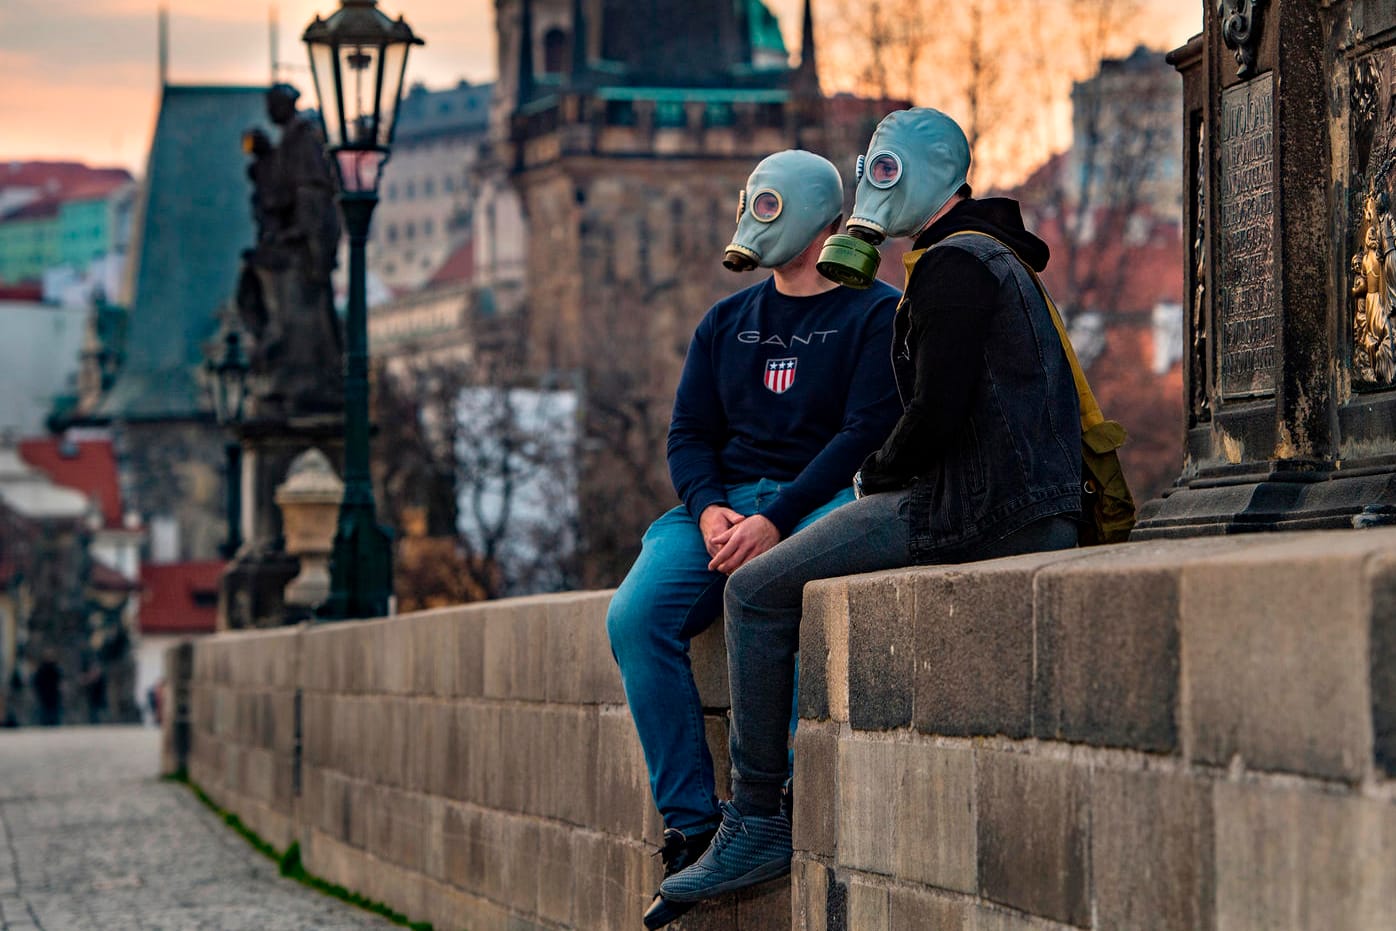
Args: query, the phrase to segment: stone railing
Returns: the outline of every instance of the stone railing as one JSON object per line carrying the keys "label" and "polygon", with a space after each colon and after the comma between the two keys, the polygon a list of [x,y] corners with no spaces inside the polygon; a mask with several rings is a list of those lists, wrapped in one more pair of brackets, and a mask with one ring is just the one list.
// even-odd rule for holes
{"label": "stone railing", "polygon": [[[806,589],[795,798],[796,857],[792,879],[694,912],[674,929],[841,931],[1116,929],[1371,929],[1396,927],[1396,529],[1152,543],[823,581]],[[492,603],[382,621],[221,636],[196,643],[188,686],[188,773],[199,786],[279,848],[299,841],[307,869],[443,929],[630,929],[659,879],[658,821],[603,629],[607,592]],[[725,769],[725,664],[717,631],[695,641],[693,656],[719,769]],[[166,766],[180,765],[179,745],[172,731]]]}

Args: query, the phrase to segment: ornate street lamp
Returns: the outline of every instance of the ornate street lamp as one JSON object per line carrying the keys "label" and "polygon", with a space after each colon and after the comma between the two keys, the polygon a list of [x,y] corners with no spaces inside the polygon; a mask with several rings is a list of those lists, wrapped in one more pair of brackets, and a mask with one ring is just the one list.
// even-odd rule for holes
{"label": "ornate street lamp", "polygon": [[348,303],[346,321],[345,402],[345,486],[331,562],[331,594],[319,615],[328,618],[381,617],[387,613],[392,589],[392,555],[388,531],[377,523],[369,466],[368,365],[365,249],[383,167],[388,159],[400,102],[408,50],[422,43],[400,16],[395,22],[378,10],[376,0],[342,0],[340,9],[326,19],[316,18],[304,32],[326,140],[339,187],[339,201],[349,239]]}
{"label": "ornate street lamp", "polygon": [[225,333],[222,356],[215,362],[209,360],[210,382],[217,422],[228,431],[225,443],[226,475],[225,480],[227,484],[226,501],[227,536],[220,550],[225,559],[232,559],[241,545],[241,443],[236,431],[243,421],[246,395],[246,385],[250,364],[241,346],[239,331],[230,327]]}

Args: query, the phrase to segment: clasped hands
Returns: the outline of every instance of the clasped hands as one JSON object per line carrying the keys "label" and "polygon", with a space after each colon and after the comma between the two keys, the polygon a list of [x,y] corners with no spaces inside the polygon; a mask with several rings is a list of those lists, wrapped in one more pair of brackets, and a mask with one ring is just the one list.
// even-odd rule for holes
{"label": "clasped hands", "polygon": [[781,534],[770,520],[761,515],[743,515],[723,505],[710,505],[701,513],[699,527],[707,550],[712,558],[708,566],[710,570],[730,574],[756,556],[768,550],[781,540]]}

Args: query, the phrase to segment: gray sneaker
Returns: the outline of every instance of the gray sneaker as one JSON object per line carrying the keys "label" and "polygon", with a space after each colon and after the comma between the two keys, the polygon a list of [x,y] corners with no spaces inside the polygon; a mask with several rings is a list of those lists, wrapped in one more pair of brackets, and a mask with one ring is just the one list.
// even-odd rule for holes
{"label": "gray sneaker", "polygon": [[730,803],[724,802],[720,806],[724,818],[710,847],[697,862],[663,881],[659,890],[664,897],[675,902],[694,902],[771,880],[789,873],[792,856],[791,823],[784,812],[771,816],[744,816]]}

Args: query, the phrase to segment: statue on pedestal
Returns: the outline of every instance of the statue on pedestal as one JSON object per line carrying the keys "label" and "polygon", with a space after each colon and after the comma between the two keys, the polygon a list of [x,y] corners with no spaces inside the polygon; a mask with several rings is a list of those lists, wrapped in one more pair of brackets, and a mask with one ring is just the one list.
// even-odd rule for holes
{"label": "statue on pedestal", "polygon": [[257,245],[245,251],[237,292],[238,315],[252,339],[250,393],[252,414],[263,419],[342,411],[342,338],[333,300],[331,274],[336,265],[340,228],[331,173],[318,129],[295,109],[298,92],[288,84],[278,84],[267,90],[267,115],[281,130],[277,144],[258,129],[244,134],[244,149],[253,157],[247,173],[253,185],[252,210],[257,227]]}

